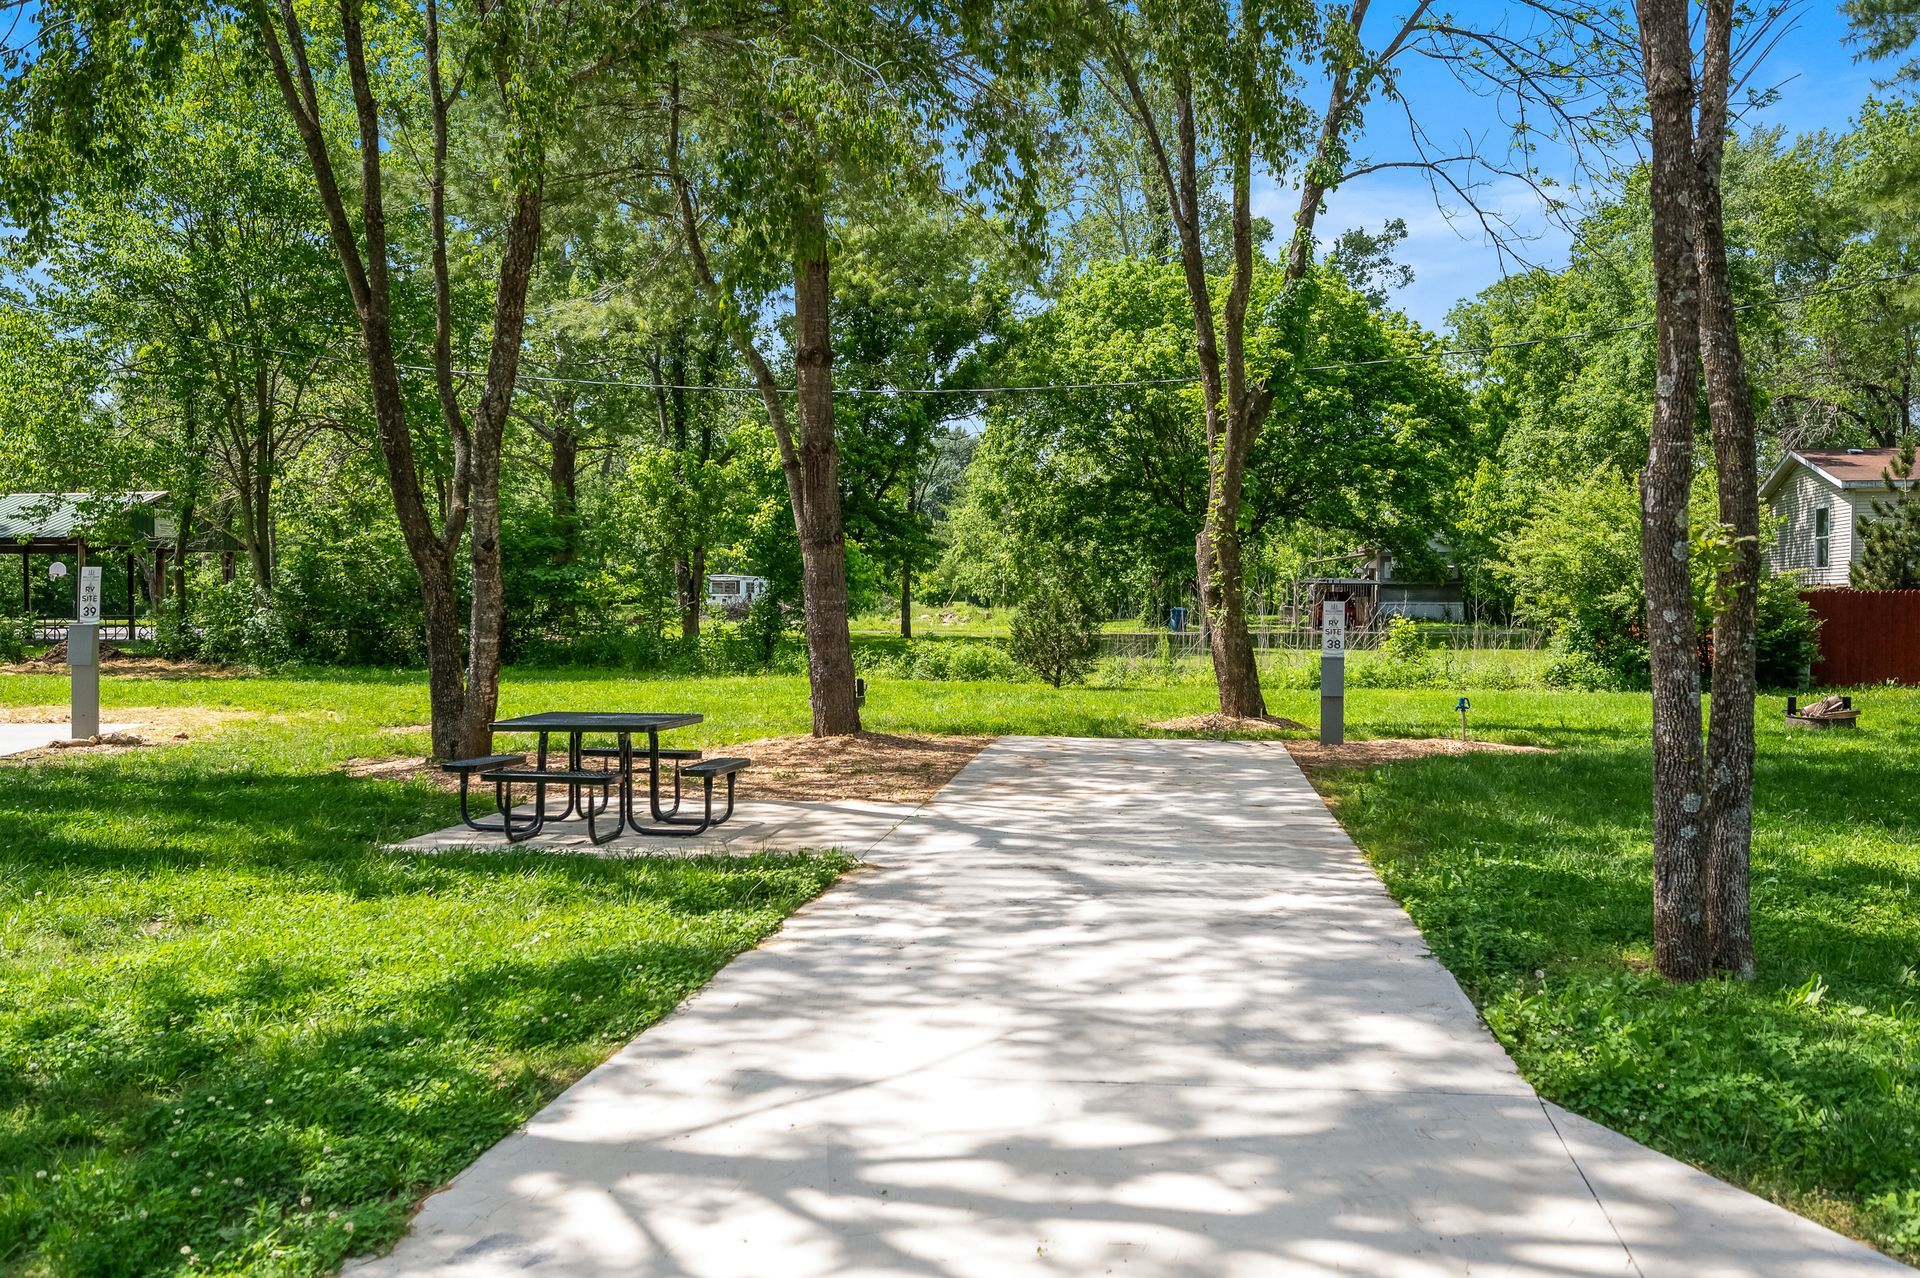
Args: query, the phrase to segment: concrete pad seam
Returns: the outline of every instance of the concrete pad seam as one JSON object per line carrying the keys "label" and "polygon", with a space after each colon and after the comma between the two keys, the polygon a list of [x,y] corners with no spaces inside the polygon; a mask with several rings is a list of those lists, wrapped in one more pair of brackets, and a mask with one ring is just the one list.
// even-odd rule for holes
{"label": "concrete pad seam", "polygon": [[1638,1260],[1578,1158],[1573,1153],[1544,1099],[1536,1095],[1535,1099],[1567,1158],[1578,1174],[1609,1227],[1613,1231],[1636,1274],[1646,1278]]}

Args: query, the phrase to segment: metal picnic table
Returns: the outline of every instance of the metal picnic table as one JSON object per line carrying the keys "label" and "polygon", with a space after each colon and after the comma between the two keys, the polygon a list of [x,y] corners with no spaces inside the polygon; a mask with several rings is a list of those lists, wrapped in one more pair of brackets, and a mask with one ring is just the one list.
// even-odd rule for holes
{"label": "metal picnic table", "polygon": [[[603,843],[630,829],[637,834],[687,837],[728,820],[733,813],[735,777],[749,762],[738,758],[703,759],[681,767],[681,758],[698,758],[697,752],[671,752],[675,769],[672,807],[662,807],[660,733],[704,721],[700,714],[581,711],[549,711],[496,720],[489,726],[494,733],[536,733],[539,740],[532,769],[517,769],[525,755],[500,754],[443,765],[462,775],[462,820],[471,828],[503,833],[514,843],[538,833],[549,822],[584,816],[592,842]],[[494,784],[500,809],[499,824],[486,824],[471,818],[466,809],[467,778],[475,773]],[[604,771],[586,769],[584,739],[590,734],[612,735],[618,743],[614,749],[599,751],[614,764]],[[699,816],[679,816],[681,777],[691,777],[704,781],[704,813]],[[636,810],[635,768],[640,762],[632,739],[646,735],[647,821]],[[534,810],[527,818],[513,814],[512,785],[531,784],[535,787]],[[552,735],[567,734],[566,768],[549,767]],[[722,776],[727,782],[726,811],[716,817],[713,811],[713,785]],[[558,813],[547,812],[548,787],[566,787],[566,807]],[[613,830],[603,834],[596,819],[615,807]],[[588,791],[598,789],[601,796],[597,807]]]}

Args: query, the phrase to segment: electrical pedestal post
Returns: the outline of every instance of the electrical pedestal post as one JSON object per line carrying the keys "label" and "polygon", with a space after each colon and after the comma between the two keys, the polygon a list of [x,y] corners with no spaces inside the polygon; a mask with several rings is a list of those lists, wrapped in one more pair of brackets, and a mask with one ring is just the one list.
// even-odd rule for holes
{"label": "electrical pedestal post", "polygon": [[71,678],[71,736],[75,739],[88,739],[100,733],[99,704],[99,626],[101,607],[101,569],[97,567],[82,567],[80,574],[77,621],[68,627],[67,647]]}
{"label": "electrical pedestal post", "polygon": [[1324,745],[1338,745],[1344,743],[1344,670],[1346,650],[1345,601],[1328,599],[1322,604],[1319,741]]}

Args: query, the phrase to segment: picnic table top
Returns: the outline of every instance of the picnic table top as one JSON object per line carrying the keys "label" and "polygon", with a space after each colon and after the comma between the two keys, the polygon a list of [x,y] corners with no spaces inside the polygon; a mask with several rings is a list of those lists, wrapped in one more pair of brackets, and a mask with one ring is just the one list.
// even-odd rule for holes
{"label": "picnic table top", "polygon": [[494,721],[490,727],[495,731],[651,732],[693,725],[704,721],[701,714],[567,711],[547,711]]}

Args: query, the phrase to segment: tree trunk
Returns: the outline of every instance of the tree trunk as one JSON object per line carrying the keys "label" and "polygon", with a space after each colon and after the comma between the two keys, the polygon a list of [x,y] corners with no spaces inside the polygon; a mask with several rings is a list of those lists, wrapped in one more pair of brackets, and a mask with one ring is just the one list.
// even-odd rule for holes
{"label": "tree trunk", "polygon": [[500,464],[504,427],[510,406],[523,337],[526,299],[540,237],[543,202],[539,185],[521,189],[507,229],[498,277],[487,379],[473,415],[471,475],[469,481],[469,542],[472,592],[469,631],[469,663],[462,730],[462,748],[473,756],[488,752],[497,709],[505,617],[501,547]]}
{"label": "tree trunk", "polygon": [[[860,730],[851,652],[831,373],[830,285],[825,210],[814,200],[801,201],[794,219],[796,393],[799,424],[798,439],[790,429],[781,393],[747,326],[735,316],[725,321],[727,335],[749,367],[776,438],[801,550],[805,636],[807,640],[814,736],[850,735]],[[697,285],[717,303],[726,300],[704,250],[690,187],[679,168],[679,84],[670,80],[667,161],[689,260]]]}
{"label": "tree trunk", "polygon": [[579,439],[571,424],[562,413],[556,413],[552,429],[549,464],[550,508],[561,543],[553,554],[552,561],[557,567],[575,563],[578,556],[578,515],[577,482]]}
{"label": "tree trunk", "polygon": [[[179,511],[175,541],[171,553],[172,596],[176,601],[176,607],[183,619],[187,616],[189,604],[186,581],[187,544],[192,534],[195,511],[194,502],[185,502]],[[156,607],[167,598],[168,554],[164,547],[156,557],[154,591],[152,597]]]}
{"label": "tree trunk", "polygon": [[682,639],[695,640],[699,637],[705,593],[704,589],[706,550],[701,546],[695,546],[685,555],[675,557],[676,601],[680,617]]}
{"label": "tree trunk", "polygon": [[910,558],[903,558],[901,567],[899,609],[900,632],[902,639],[912,639],[912,564]]}
{"label": "tree trunk", "polygon": [[284,103],[301,136],[361,330],[372,410],[395,512],[421,588],[433,748],[439,758],[459,757],[464,738],[465,684],[450,549],[435,530],[420,483],[391,334],[388,248],[382,191],[383,142],[365,56],[359,9],[342,6],[342,39],[347,58],[360,146],[359,229],[350,220],[321,123],[318,95],[305,51],[305,30],[291,4],[279,9],[278,25],[265,9],[259,12],[261,34]]}
{"label": "tree trunk", "polygon": [[270,374],[263,362],[256,370],[254,390],[254,422],[251,437],[239,441],[248,458],[238,496],[243,510],[243,529],[249,561],[256,589],[265,595],[272,595],[274,580],[271,516],[274,418]]}
{"label": "tree trunk", "polygon": [[816,201],[804,202],[795,217],[795,309],[799,487],[789,479],[802,559],[804,617],[815,736],[850,735],[860,730],[851,648],[833,400],[828,241],[824,210]]}
{"label": "tree trunk", "polygon": [[1699,302],[1690,210],[1694,180],[1692,110],[1694,100],[1687,0],[1641,0],[1641,38],[1651,114],[1652,150],[1649,191],[1656,290],[1657,380],[1647,465],[1642,477],[1642,551],[1652,683],[1652,792],[1654,855],[1654,949],[1657,968],[1672,980],[1696,980],[1709,973],[1711,961],[1705,915],[1705,801],[1701,738],[1699,656],[1689,573],[1693,425],[1698,382]]}
{"label": "tree trunk", "polygon": [[1208,552],[1200,565],[1207,612],[1213,621],[1210,640],[1222,715],[1256,720],[1267,715],[1245,610],[1245,586],[1241,560],[1240,517],[1246,465],[1259,424],[1247,381],[1244,337],[1252,274],[1253,240],[1250,207],[1251,134],[1241,133],[1232,158],[1232,247],[1235,261],[1224,309],[1222,375],[1225,409],[1218,438],[1210,438],[1209,498],[1201,540]]}
{"label": "tree trunk", "polygon": [[[673,559],[676,604],[683,641],[698,639],[705,596],[705,519],[695,519],[692,509],[700,504],[688,494],[693,482],[688,469],[691,442],[690,409],[685,388],[689,381],[687,328],[681,324],[674,334],[664,374],[669,386],[655,388],[662,444],[672,450],[676,489],[670,500],[670,537],[677,547]],[[662,367],[656,357],[651,361],[656,383],[662,380]],[[706,460],[707,449],[703,447],[701,461]]]}
{"label": "tree trunk", "polygon": [[1727,260],[1721,182],[1726,103],[1729,90],[1732,0],[1709,0],[1701,78],[1693,212],[1700,298],[1699,333],[1716,460],[1720,522],[1731,541],[1729,557],[1717,578],[1706,767],[1708,824],[1705,858],[1706,917],[1713,967],[1745,980],[1754,975],[1749,903],[1756,684],[1756,602],[1761,569],[1755,414],[1739,338]]}

